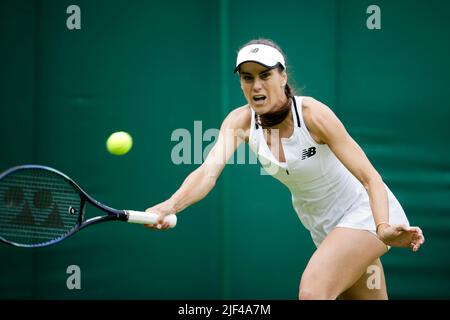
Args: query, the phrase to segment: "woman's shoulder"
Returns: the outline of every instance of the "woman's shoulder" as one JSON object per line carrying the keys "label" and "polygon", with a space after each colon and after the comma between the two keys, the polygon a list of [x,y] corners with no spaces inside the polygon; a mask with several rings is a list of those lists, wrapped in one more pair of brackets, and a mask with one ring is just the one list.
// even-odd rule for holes
{"label": "woman's shoulder", "polygon": [[322,107],[323,103],[322,103],[313,97],[309,96],[302,96],[302,108],[303,110],[307,109],[308,110],[315,109],[316,111]]}
{"label": "woman's shoulder", "polygon": [[224,125],[226,123],[228,128],[238,129],[242,129],[246,130],[250,128],[251,122],[251,117],[252,113],[250,108],[248,104],[236,108],[229,112],[229,113],[224,121]]}
{"label": "woman's shoulder", "polygon": [[310,134],[317,143],[323,143],[321,137],[324,130],[330,122],[330,120],[336,117],[331,109],[327,105],[316,99],[312,97],[308,97],[304,96],[302,100],[302,114],[303,120]]}
{"label": "woman's shoulder", "polygon": [[309,96],[305,96],[302,100],[302,111],[303,117],[305,122],[312,122],[319,121],[325,117],[326,117],[333,113],[331,109],[325,104],[318,100],[314,98]]}
{"label": "woman's shoulder", "polygon": [[221,131],[225,131],[232,130],[228,132],[233,132],[233,134],[238,136],[246,142],[248,142],[251,123],[251,115],[252,113],[248,104],[240,107],[236,108],[229,112],[229,113],[222,123]]}

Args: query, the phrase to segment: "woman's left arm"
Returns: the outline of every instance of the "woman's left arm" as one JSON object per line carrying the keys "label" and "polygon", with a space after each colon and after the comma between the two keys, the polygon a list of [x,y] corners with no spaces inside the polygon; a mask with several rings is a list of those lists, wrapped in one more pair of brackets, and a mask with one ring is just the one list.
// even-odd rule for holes
{"label": "woman's left arm", "polygon": [[332,110],[322,103],[310,97],[306,97],[303,101],[303,110],[304,120],[312,137],[320,144],[326,144],[341,162],[362,184],[368,193],[371,207],[378,235],[386,244],[394,246],[406,247],[410,247],[416,252],[424,240],[420,228],[401,225],[391,226],[389,223],[389,211],[387,191],[380,175],[373,166],[361,148],[348,133],[342,123],[332,111]]}

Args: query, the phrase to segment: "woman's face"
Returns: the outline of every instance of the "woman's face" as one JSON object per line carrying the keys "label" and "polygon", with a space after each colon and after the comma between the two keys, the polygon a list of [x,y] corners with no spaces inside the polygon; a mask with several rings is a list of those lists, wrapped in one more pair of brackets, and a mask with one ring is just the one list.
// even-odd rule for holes
{"label": "woman's face", "polygon": [[239,71],[241,87],[245,96],[247,101],[257,114],[261,114],[273,111],[284,104],[286,99],[284,88],[287,82],[287,76],[285,71],[279,72],[278,68],[270,69],[254,62],[246,62],[241,65]]}

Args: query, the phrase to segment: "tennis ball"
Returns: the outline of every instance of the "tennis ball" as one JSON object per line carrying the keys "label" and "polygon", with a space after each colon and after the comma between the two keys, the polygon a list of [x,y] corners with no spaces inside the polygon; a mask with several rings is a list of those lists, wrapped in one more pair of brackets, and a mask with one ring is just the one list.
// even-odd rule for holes
{"label": "tennis ball", "polygon": [[107,149],[111,154],[119,156],[128,153],[132,147],[133,143],[132,137],[127,132],[119,131],[121,132],[116,132],[111,134],[108,138],[106,144]]}

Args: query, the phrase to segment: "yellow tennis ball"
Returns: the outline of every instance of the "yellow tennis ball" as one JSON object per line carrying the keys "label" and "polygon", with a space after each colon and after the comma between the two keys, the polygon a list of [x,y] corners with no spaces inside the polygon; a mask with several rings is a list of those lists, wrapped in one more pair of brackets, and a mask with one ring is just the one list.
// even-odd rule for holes
{"label": "yellow tennis ball", "polygon": [[106,145],[107,149],[111,154],[120,156],[125,154],[129,152],[132,147],[133,143],[132,137],[127,132],[119,131],[121,132],[116,132],[111,134],[107,140]]}

